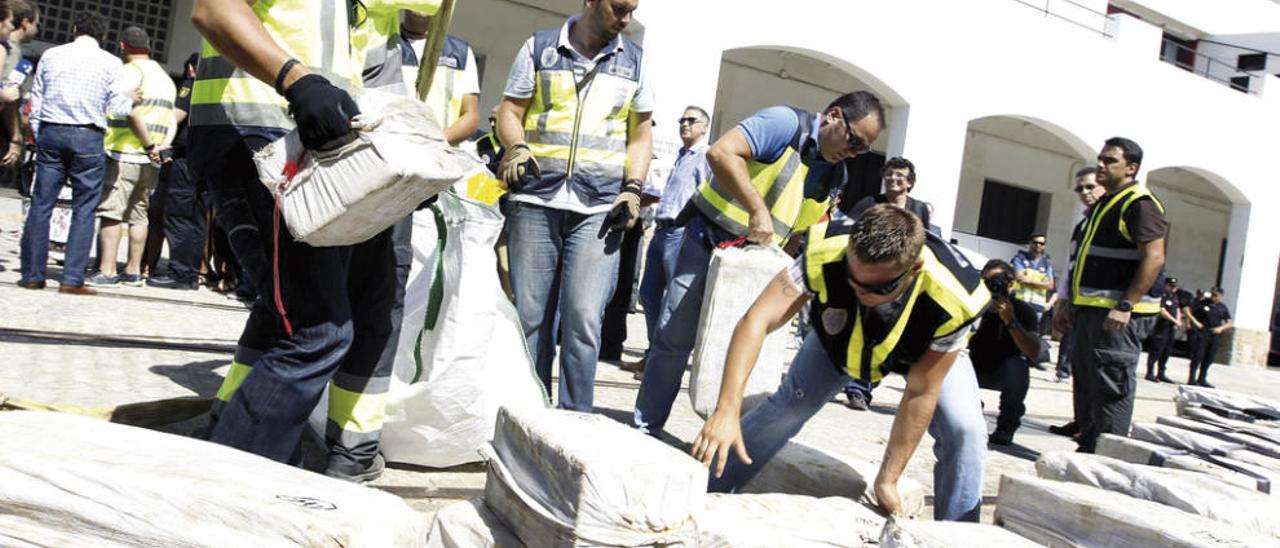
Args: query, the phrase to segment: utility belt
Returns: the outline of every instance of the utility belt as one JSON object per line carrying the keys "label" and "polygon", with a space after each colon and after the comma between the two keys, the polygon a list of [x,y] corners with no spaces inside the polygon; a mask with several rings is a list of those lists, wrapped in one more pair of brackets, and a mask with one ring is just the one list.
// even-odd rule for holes
{"label": "utility belt", "polygon": [[106,131],[102,128],[93,124],[68,124],[52,122],[47,122],[41,121],[39,125],[47,127],[53,126],[58,127],[85,129],[91,130],[99,133],[103,133]]}

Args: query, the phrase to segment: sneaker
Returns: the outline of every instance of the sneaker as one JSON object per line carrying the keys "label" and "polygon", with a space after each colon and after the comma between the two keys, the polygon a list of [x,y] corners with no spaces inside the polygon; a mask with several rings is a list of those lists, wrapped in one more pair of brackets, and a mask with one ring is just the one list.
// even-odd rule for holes
{"label": "sneaker", "polygon": [[147,286],[167,289],[188,290],[195,290],[199,287],[196,282],[181,282],[167,275],[148,278],[146,282]]}
{"label": "sneaker", "polygon": [[998,429],[989,435],[988,444],[993,445],[1007,446],[1012,445],[1013,435],[1015,434],[1011,431],[1006,431]]}
{"label": "sneaker", "polygon": [[132,287],[140,287],[143,285],[144,281],[143,277],[139,274],[131,274],[125,273],[119,275],[117,279],[120,284]]}
{"label": "sneaker", "polygon": [[1069,437],[1071,437],[1079,433],[1079,425],[1073,421],[1063,425],[1053,425],[1049,426],[1048,431],[1052,434]]}
{"label": "sneaker", "polygon": [[110,276],[106,275],[101,272],[98,272],[85,279],[84,284],[89,286],[98,287],[115,287],[119,285],[119,278],[116,276]]}
{"label": "sneaker", "polygon": [[323,475],[359,484],[374,481],[382,475],[385,469],[385,458],[378,452],[369,467],[362,471],[353,473],[346,470],[341,470],[334,468],[326,468]]}
{"label": "sneaker", "polygon": [[858,392],[846,392],[847,400],[846,406],[851,409],[859,411],[865,411],[869,410],[869,402],[865,394]]}

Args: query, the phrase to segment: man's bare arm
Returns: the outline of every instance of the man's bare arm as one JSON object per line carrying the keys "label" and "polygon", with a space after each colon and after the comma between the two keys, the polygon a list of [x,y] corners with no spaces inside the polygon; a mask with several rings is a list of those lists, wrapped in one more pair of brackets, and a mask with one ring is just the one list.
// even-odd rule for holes
{"label": "man's bare arm", "polygon": [[901,512],[901,501],[897,489],[897,483],[934,415],[943,380],[959,354],[959,350],[945,353],[929,351],[909,369],[906,386],[895,417],[880,469],[875,482],[875,493],[881,506],[892,515]]}
{"label": "man's bare arm", "polygon": [[[192,23],[217,51],[229,61],[261,81],[274,86],[278,72],[290,58],[289,54],[279,46],[266,30],[246,0],[194,0]],[[296,80],[309,73],[308,69],[300,63],[293,67],[283,81],[281,88],[286,89]]]}

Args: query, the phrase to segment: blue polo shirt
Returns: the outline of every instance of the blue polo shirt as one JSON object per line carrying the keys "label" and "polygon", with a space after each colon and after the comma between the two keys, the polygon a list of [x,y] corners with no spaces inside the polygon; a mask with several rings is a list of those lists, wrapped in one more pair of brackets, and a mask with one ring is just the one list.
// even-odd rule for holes
{"label": "blue polo shirt", "polygon": [[[737,128],[744,134],[755,160],[764,163],[771,163],[779,159],[791,142],[800,124],[797,114],[791,107],[775,106],[763,109],[738,124]],[[835,164],[825,161],[821,156],[817,141],[821,114],[815,114],[810,134],[801,147],[801,160],[809,169],[805,182],[805,197],[820,200],[837,195],[844,187],[847,178],[843,163]],[[832,169],[841,169],[835,185],[823,192],[822,185],[831,174]]]}

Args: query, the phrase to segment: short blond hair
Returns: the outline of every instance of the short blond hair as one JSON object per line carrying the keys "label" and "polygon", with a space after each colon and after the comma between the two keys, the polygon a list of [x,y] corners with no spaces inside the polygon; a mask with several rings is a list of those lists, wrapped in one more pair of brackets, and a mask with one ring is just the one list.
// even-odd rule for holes
{"label": "short blond hair", "polygon": [[863,264],[873,264],[891,262],[898,266],[905,267],[912,265],[919,256],[926,239],[926,234],[920,219],[914,214],[900,207],[889,204],[878,204],[863,212],[854,222],[850,236],[849,251]]}

